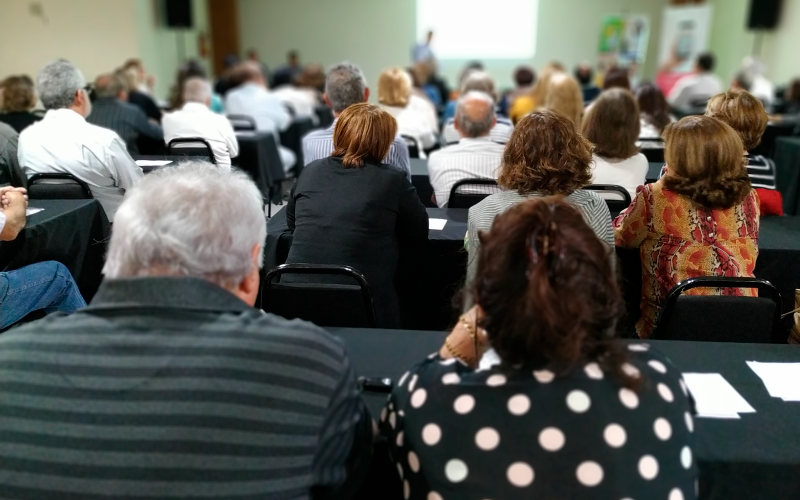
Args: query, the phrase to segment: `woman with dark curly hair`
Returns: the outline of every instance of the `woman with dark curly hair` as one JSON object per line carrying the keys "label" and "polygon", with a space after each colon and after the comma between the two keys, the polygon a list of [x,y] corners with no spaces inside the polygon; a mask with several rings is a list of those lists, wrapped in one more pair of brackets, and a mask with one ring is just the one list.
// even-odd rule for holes
{"label": "woman with dark curly hair", "polygon": [[[639,187],[632,203],[614,222],[616,246],[640,249],[642,272],[641,316],[636,326],[639,336],[645,338],[651,334],[659,309],[671,288],[684,279],[700,276],[752,277],[758,253],[759,197],[751,185],[745,166],[747,162],[742,141],[736,131],[719,119],[706,116],[689,116],[665,129],[665,148],[666,174],[656,183]],[[727,295],[756,295],[755,289],[728,289],[720,292]],[[719,294],[717,289],[697,288],[688,293],[702,295]]]}
{"label": "woman with dark curly hair", "polygon": [[7,123],[19,133],[30,125],[43,118],[30,112],[36,105],[37,101],[34,84],[30,77],[26,75],[19,76],[11,76],[0,82],[0,117],[0,121]]}
{"label": "woman with dark curly hair", "polygon": [[516,204],[531,198],[560,194],[581,210],[590,226],[601,239],[613,246],[614,241],[610,213],[606,204],[598,194],[581,189],[591,183],[592,144],[579,134],[572,120],[555,111],[541,110],[524,117],[516,126],[503,154],[498,183],[505,191],[490,196],[469,209],[467,240],[466,244],[469,254],[467,277],[468,283],[473,279],[480,243],[477,231],[490,229],[496,216]]}
{"label": "woman with dark curly hair", "polygon": [[[401,378],[381,415],[381,429],[403,482],[404,498],[414,500],[438,500],[454,498],[537,499],[657,498],[673,500],[695,498],[696,467],[692,452],[694,424],[690,402],[679,372],[665,358],[641,343],[626,346],[614,338],[616,325],[624,310],[619,282],[612,265],[613,250],[596,237],[579,210],[560,196],[522,202],[496,218],[489,232],[482,232],[477,276],[468,292],[477,306],[461,318],[438,353],[413,368]],[[495,350],[500,364],[490,365],[478,361],[486,347]]]}

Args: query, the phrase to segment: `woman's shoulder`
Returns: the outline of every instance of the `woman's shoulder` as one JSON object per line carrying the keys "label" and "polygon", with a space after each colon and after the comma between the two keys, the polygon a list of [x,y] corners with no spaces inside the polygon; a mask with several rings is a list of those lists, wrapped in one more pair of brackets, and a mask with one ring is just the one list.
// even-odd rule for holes
{"label": "woman's shoulder", "polygon": [[469,209],[468,218],[471,223],[479,223],[482,221],[490,226],[495,216],[503,212],[512,206],[527,199],[515,191],[503,191],[490,195]]}

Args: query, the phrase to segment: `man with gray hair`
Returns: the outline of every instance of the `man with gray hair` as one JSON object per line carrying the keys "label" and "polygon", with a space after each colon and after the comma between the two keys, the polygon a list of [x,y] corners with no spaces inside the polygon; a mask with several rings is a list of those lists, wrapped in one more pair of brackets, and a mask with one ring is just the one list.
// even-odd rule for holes
{"label": "man with gray hair", "polygon": [[143,175],[142,171],[131,158],[122,139],[113,131],[87,123],[86,118],[91,112],[92,106],[86,88],[86,82],[80,71],[67,61],[57,60],[46,65],[37,76],[37,92],[47,112],[44,119],[26,128],[19,137],[18,154],[19,162],[28,177],[40,173],[63,173],[70,174],[88,184],[94,197],[102,204],[109,220],[113,222],[115,213],[121,203],[126,190],[131,188]]}
{"label": "man with gray hair", "polygon": [[[476,91],[469,91],[461,96],[457,104],[454,125],[455,129],[461,138],[457,144],[451,145],[430,154],[428,163],[429,179],[434,191],[434,201],[440,208],[448,205],[451,188],[460,180],[474,178],[497,179],[499,169],[505,146],[491,140],[490,134],[497,122],[494,99],[485,93]],[[473,188],[472,192],[479,188]]]}
{"label": "man with gray hair", "polygon": [[113,73],[101,74],[95,80],[94,88],[96,99],[93,103],[91,114],[86,118],[89,123],[115,131],[125,142],[128,152],[132,155],[139,155],[138,141],[141,136],[160,141],[164,138],[162,127],[154,121],[150,121],[142,110],[138,106],[128,103],[128,91],[127,80],[120,70]]}
{"label": "man with gray hair", "polygon": [[[360,68],[353,64],[345,62],[335,66],[330,69],[326,78],[323,100],[332,110],[336,119],[346,108],[355,104],[369,101],[370,91],[367,82]],[[314,161],[329,157],[334,150],[333,141],[333,133],[336,121],[327,129],[311,132],[302,139],[304,161],[306,165]],[[410,164],[408,148],[404,140],[398,135],[392,144],[388,154],[383,163],[399,167],[405,171],[410,182],[411,179]]]}
{"label": "man with gray hair", "polygon": [[210,110],[212,95],[212,86],[208,80],[198,77],[192,77],[185,81],[182,92],[183,99],[185,103],[181,109],[171,113],[165,114],[162,120],[164,131],[164,139],[167,144],[172,140],[178,138],[201,138],[207,141],[211,147],[218,167],[230,170],[231,164],[231,158],[236,157],[239,151],[239,145],[232,125],[225,116],[216,114]]}
{"label": "man with gray hair", "polygon": [[[474,71],[467,76],[464,80],[461,90],[462,95],[472,91],[476,91],[484,93],[492,98],[496,106],[497,98],[494,81],[488,73],[481,71]],[[514,128],[513,124],[508,118],[502,117],[498,117],[497,122],[490,132],[490,136],[491,140],[504,145],[510,138]],[[443,135],[444,139],[447,144],[455,144],[460,140],[461,136],[454,126],[454,119],[450,119],[445,125],[443,129]]]}
{"label": "man with gray hair", "polygon": [[[0,401],[0,414],[4,415],[4,436],[0,438],[0,453],[4,458],[4,483],[39,499],[60,499],[67,492],[74,497],[135,498],[351,498],[368,471],[372,440],[372,421],[362,399],[347,352],[341,341],[309,322],[288,320],[255,309],[266,229],[261,193],[243,172],[226,171],[201,161],[152,172],[130,191],[118,211],[104,271],[106,278],[89,306],[68,317],[31,323],[0,335],[5,380],[13,380]],[[26,446],[18,444],[24,434]]]}

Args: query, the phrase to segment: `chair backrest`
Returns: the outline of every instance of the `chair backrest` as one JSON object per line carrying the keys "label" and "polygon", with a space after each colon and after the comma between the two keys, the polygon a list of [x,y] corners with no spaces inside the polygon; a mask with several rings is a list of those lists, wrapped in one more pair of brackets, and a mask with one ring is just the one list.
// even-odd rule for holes
{"label": "chair backrest", "polygon": [[197,156],[206,157],[211,164],[216,164],[215,156],[209,143],[205,139],[197,137],[189,138],[176,138],[169,141],[168,148],[169,155],[190,156]]}
{"label": "chair backrest", "polygon": [[70,174],[62,173],[42,173],[40,174],[34,174],[28,181],[28,195],[30,199],[93,199],[92,193],[88,185],[83,181]]}
{"label": "chair backrest", "polygon": [[585,187],[582,189],[598,192],[606,203],[612,215],[618,214],[630,206],[632,199],[628,191],[624,187],[616,185],[593,184]]}
{"label": "chair backrest", "polygon": [[[652,334],[652,339],[752,343],[785,343],[787,336],[786,332],[781,332],[780,319],[782,304],[780,293],[769,281],[755,278],[705,276],[686,279],[677,284],[669,293],[660,312]],[[698,287],[721,288],[756,288],[759,292],[760,297],[748,297],[724,295],[682,295],[687,291]]]}
{"label": "chair backrest", "polygon": [[487,197],[491,194],[502,192],[495,179],[475,178],[470,179],[462,179],[452,186],[450,193],[447,206],[449,208],[469,208],[475,205]]}
{"label": "chair backrest", "polygon": [[331,126],[334,122],[334,118],[333,111],[326,105],[320,105],[315,107],[314,111],[318,119],[318,123],[320,128],[327,128]]}
{"label": "chair backrest", "polygon": [[665,150],[663,141],[652,140],[648,140],[641,142],[641,152],[647,159],[648,163],[664,163],[664,152]]}
{"label": "chair backrest", "polygon": [[257,128],[255,120],[251,116],[245,115],[237,115],[233,114],[231,115],[227,115],[227,118],[233,127],[234,131],[256,131]]}
{"label": "chair backrest", "polygon": [[[320,326],[335,327],[376,327],[376,320],[371,293],[366,278],[359,272],[350,266],[307,264],[283,264],[268,272],[262,286],[262,310],[273,313],[288,319],[298,318],[312,322]],[[273,283],[274,280],[288,274],[309,276],[320,275],[333,275],[342,276],[352,279],[355,284],[301,283]]]}
{"label": "chair backrest", "polygon": [[412,136],[406,135],[401,134],[401,137],[405,142],[408,148],[410,158],[420,158],[420,147],[418,142],[416,138]]}

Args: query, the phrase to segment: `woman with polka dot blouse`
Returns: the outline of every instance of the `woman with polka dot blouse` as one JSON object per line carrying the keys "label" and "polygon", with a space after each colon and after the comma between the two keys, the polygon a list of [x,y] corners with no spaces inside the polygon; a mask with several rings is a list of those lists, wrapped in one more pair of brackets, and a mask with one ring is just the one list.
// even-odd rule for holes
{"label": "woman with polka dot blouse", "polygon": [[[401,477],[405,499],[424,500],[602,499],[677,500],[695,498],[697,470],[693,450],[693,405],[678,371],[645,343],[627,345],[613,338],[616,324],[623,311],[623,301],[611,263],[612,250],[596,236],[576,208],[558,196],[523,202],[497,217],[489,233],[482,233],[477,276],[469,291],[477,307],[462,316],[441,350],[401,377],[380,416],[382,432],[388,437],[391,455]],[[500,361],[499,365],[476,370],[485,349],[493,349]]]}

